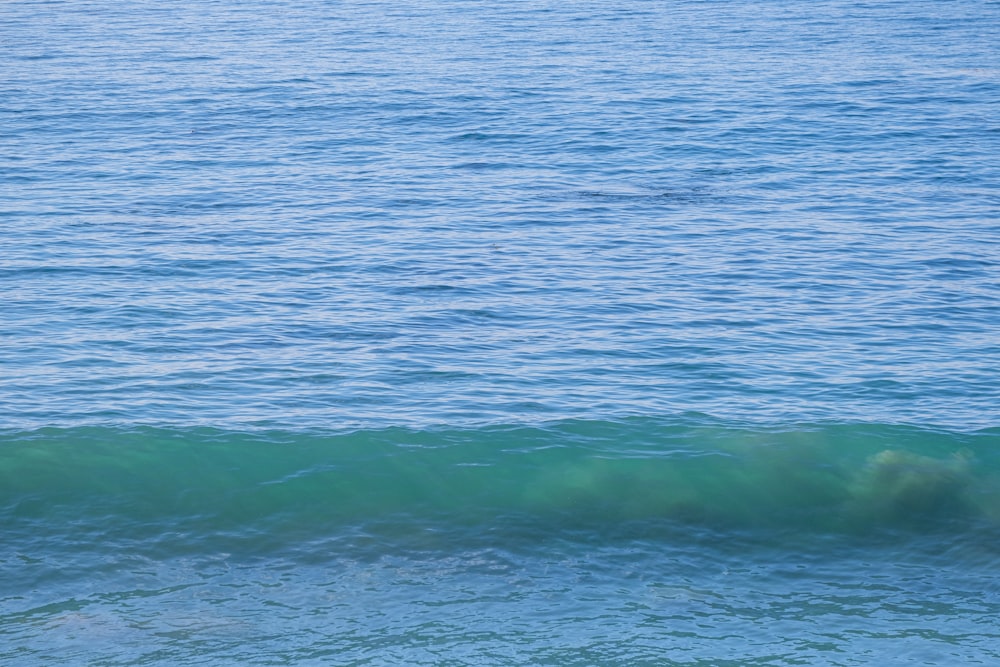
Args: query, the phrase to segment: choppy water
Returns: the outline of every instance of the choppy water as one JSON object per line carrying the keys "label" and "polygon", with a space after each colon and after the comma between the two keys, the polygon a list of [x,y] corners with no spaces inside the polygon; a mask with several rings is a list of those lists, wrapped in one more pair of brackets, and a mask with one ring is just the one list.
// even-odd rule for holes
{"label": "choppy water", "polygon": [[6,664],[702,664],[968,664],[1000,661],[1000,418],[1000,4],[993,2],[545,2],[219,2],[5,2],[0,9],[0,659]]}

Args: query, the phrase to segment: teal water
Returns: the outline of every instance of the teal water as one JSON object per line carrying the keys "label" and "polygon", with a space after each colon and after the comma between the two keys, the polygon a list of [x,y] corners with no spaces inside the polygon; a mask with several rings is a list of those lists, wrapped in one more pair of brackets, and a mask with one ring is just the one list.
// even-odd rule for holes
{"label": "teal water", "polygon": [[[3,455],[4,500],[19,519],[45,519],[50,511],[105,521],[107,513],[137,524],[186,524],[199,540],[237,533],[242,523],[275,522],[274,531],[314,530],[410,517],[417,534],[426,523],[502,532],[506,520],[607,530],[630,521],[663,520],[722,528],[857,534],[875,529],[929,526],[963,530],[1000,520],[998,433],[994,430],[969,434],[882,425],[821,425],[763,429],[698,421],[629,420],[612,422],[568,421],[542,427],[494,426],[472,429],[386,429],[329,433],[268,432],[252,434],[205,429],[184,430],[87,428],[8,434]],[[261,538],[253,534],[250,549]]]}
{"label": "teal water", "polygon": [[73,2],[16,0],[0,5],[0,655],[3,665],[315,664],[552,665],[960,665],[999,663],[1000,353],[1000,5],[994,2],[624,0],[620,3],[473,0],[433,2]]}

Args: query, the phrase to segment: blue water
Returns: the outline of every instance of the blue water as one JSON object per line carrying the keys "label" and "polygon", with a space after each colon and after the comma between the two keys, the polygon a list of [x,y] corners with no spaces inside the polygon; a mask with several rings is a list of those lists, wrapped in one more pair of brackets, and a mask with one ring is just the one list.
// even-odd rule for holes
{"label": "blue water", "polygon": [[147,2],[9,0],[0,7],[0,663],[13,665],[340,664],[387,665],[956,665],[1000,663],[1000,89],[1000,2],[827,0],[552,2],[541,0]]}

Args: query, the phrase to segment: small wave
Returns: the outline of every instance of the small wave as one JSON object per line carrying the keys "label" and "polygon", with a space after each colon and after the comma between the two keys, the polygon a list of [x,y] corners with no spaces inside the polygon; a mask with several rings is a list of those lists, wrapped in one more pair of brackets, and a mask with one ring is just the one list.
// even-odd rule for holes
{"label": "small wave", "polygon": [[568,421],[540,427],[501,426],[461,429],[379,429],[337,433],[309,432],[244,433],[209,429],[99,428],[54,429],[6,434],[0,447],[0,502],[7,524],[59,532],[71,524],[149,526],[149,530],[220,534],[256,527],[265,532],[275,523],[303,532],[351,529],[387,522],[412,526],[502,531],[505,526],[543,525],[545,530],[607,529],[633,522],[662,522],[727,530],[785,530],[832,533],[880,530],[965,531],[999,521],[1000,433],[957,433],[914,427],[862,424],[766,428],[637,418],[623,421]]}

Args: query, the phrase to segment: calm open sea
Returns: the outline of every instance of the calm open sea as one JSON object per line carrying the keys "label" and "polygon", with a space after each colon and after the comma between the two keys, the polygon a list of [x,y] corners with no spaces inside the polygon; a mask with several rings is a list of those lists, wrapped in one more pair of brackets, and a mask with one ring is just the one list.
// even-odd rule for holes
{"label": "calm open sea", "polygon": [[575,0],[203,0],[7,0],[0,5],[0,661],[5,665],[957,665],[1000,664],[1000,1],[978,0]]}

